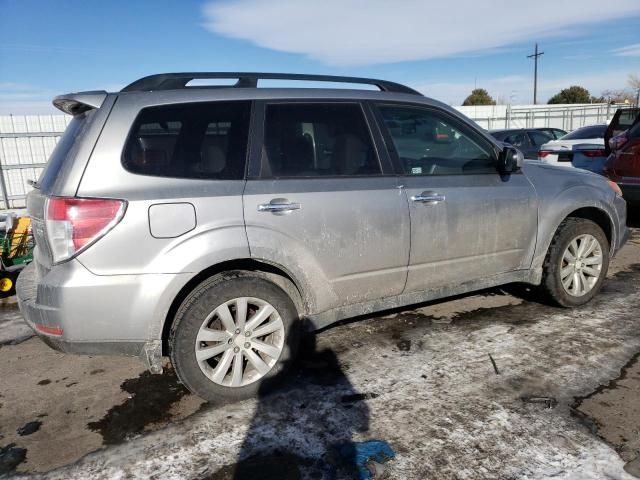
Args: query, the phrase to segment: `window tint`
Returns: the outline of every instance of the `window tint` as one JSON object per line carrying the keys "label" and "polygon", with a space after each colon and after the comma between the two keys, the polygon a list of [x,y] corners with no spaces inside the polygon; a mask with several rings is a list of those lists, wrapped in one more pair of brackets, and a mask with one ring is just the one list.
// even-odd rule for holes
{"label": "window tint", "polygon": [[471,130],[453,123],[448,117],[434,111],[415,107],[383,106],[379,107],[385,125],[391,137],[402,168],[407,175],[446,175],[484,173],[496,173],[492,152],[488,146],[481,146],[479,137]]}
{"label": "window tint", "polygon": [[545,132],[531,131],[530,130],[529,135],[535,147],[536,146],[540,146],[554,139],[553,138],[553,137]]}
{"label": "window tint", "polygon": [[221,179],[242,179],[244,174],[250,113],[250,102],[215,102],[152,107],[143,109],[136,120],[126,145],[123,161],[125,168],[134,173],[158,176],[186,178]]}
{"label": "window tint", "polygon": [[266,108],[264,151],[266,155],[263,160],[262,177],[300,177],[374,175],[381,173],[380,164],[376,155],[361,107],[356,104],[296,104],[268,104]]}
{"label": "window tint", "polygon": [[593,126],[579,128],[561,138],[564,140],[583,139],[604,138],[605,131],[607,127],[606,125],[597,125]]}

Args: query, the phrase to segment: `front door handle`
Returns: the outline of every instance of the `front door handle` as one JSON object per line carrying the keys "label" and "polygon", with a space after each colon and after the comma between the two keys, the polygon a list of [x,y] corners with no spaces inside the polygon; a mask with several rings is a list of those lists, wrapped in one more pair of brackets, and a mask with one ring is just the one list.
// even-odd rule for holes
{"label": "front door handle", "polygon": [[300,209],[301,207],[300,203],[291,202],[281,199],[274,199],[269,203],[259,204],[257,208],[259,212],[285,213]]}
{"label": "front door handle", "polygon": [[445,201],[446,196],[435,192],[427,191],[418,195],[414,195],[409,198],[413,201],[423,203],[427,205],[434,205]]}

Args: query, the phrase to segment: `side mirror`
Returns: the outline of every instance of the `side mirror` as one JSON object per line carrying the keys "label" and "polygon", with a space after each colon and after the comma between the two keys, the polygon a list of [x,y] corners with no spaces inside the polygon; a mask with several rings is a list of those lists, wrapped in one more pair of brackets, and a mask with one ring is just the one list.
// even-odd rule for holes
{"label": "side mirror", "polygon": [[498,171],[502,174],[509,174],[514,173],[521,169],[524,162],[524,156],[522,152],[515,148],[510,146],[505,146],[499,155],[498,164]]}

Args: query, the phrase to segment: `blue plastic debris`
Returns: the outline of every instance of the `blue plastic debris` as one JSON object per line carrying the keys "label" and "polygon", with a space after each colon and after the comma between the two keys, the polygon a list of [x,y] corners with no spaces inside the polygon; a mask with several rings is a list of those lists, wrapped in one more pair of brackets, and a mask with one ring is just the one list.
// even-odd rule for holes
{"label": "blue plastic debris", "polygon": [[387,442],[382,440],[370,440],[363,442],[353,442],[342,445],[339,449],[340,455],[344,458],[347,463],[356,467],[359,480],[368,480],[372,479],[376,472],[375,467],[372,463],[383,464],[395,457],[395,452]]}

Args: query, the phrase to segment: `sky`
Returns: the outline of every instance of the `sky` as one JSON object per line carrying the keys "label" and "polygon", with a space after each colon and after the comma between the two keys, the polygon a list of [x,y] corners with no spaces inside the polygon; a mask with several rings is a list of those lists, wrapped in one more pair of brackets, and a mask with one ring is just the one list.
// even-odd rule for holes
{"label": "sky", "polygon": [[98,1],[76,0],[0,0],[0,114],[52,113],[51,99],[57,94],[85,90],[118,90],[140,77],[155,73],[187,71],[255,71],[332,74],[382,78],[407,84],[426,95],[458,106],[474,87],[482,87],[502,103],[527,104],[533,101],[533,61],[527,58],[537,42],[544,53],[539,62],[538,101],[543,102],[561,89],[578,83],[597,96],[604,90],[626,88],[629,73],[640,75],[640,0],[491,0],[484,1],[384,0],[120,0]]}

